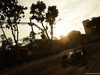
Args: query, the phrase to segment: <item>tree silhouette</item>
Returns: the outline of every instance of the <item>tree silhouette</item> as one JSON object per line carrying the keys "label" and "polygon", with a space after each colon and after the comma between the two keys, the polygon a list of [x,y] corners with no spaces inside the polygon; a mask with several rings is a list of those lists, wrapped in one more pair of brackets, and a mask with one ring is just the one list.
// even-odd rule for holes
{"label": "tree silhouette", "polygon": [[76,31],[74,30],[68,33],[70,34],[67,35],[69,39],[69,41],[73,44],[71,45],[76,45],[81,43],[81,35],[80,31]]}
{"label": "tree silhouette", "polygon": [[0,27],[3,33],[1,36],[3,36],[6,40],[8,43],[8,40],[4,30],[2,25],[4,24],[0,24]]}
{"label": "tree silhouette", "polygon": [[35,40],[35,35],[37,34],[33,31],[33,27],[31,25],[32,31],[30,33],[30,37]]}
{"label": "tree silhouette", "polygon": [[32,14],[31,18],[32,20],[36,20],[37,22],[41,23],[41,24],[43,28],[42,33],[46,34],[47,38],[50,39],[50,38],[47,31],[48,30],[48,26],[43,24],[45,23],[43,22],[48,23],[49,23],[49,24],[51,27],[51,37],[52,35],[51,39],[53,39],[53,25],[55,21],[55,19],[58,15],[58,9],[57,11],[56,6],[49,6],[48,9],[47,14],[45,11],[46,7],[45,3],[42,2],[44,1],[38,1],[37,4],[34,4],[34,2],[31,6],[31,9],[30,14]]}
{"label": "tree silhouette", "polygon": [[100,17],[95,17],[97,18],[92,18],[92,20],[91,21],[87,23],[87,28],[89,28],[92,32],[94,34],[100,34]]}
{"label": "tree silhouette", "polygon": [[12,45],[13,45],[13,41],[11,37],[9,37],[8,40],[9,44]]}
{"label": "tree silhouette", "polygon": [[55,21],[55,19],[58,15],[58,9],[56,9],[56,6],[49,6],[48,8],[48,12],[46,14],[46,21],[50,23],[49,24],[51,27],[51,39],[53,39],[53,25]]}
{"label": "tree silhouette", "polygon": [[[5,33],[3,24],[5,24],[3,22],[5,21],[5,17],[4,14],[2,14],[1,10],[0,12],[0,27],[3,33],[1,36],[3,36],[3,38],[5,38],[7,42],[8,42],[8,41],[7,37]],[[1,5],[1,4],[0,3],[0,5]]]}
{"label": "tree silhouette", "polygon": [[23,45],[27,45],[27,44],[31,43],[31,41],[30,37],[24,37],[22,41],[24,41],[22,43]]}
{"label": "tree silhouette", "polygon": [[12,45],[13,47],[13,42],[11,37],[9,37],[6,41],[5,36],[3,33],[1,36],[2,42],[1,40],[2,46],[1,48],[4,50],[8,50],[11,49]]}
{"label": "tree silhouette", "polygon": [[[43,23],[45,19],[45,12],[46,6],[42,1],[38,1],[37,4],[32,3],[31,8],[30,14],[32,14],[31,19],[32,20],[37,20],[35,21],[40,22],[44,30],[43,33],[45,30],[46,36],[47,34],[48,39],[50,39],[47,32],[47,28],[45,27]],[[31,28],[32,28],[32,27],[31,26]]]}
{"label": "tree silhouette", "polygon": [[[2,18],[1,23],[4,21],[7,22],[6,28],[11,29],[14,40],[16,45],[18,46],[18,39],[19,35],[18,37],[19,33],[18,25],[20,22],[22,17],[24,17],[24,10],[28,9],[27,8],[23,6],[19,5],[18,6],[18,1],[16,0],[1,0],[0,3],[0,14],[2,15],[1,20]],[[17,34],[17,35],[14,33],[15,31]],[[16,38],[17,38],[17,39],[16,40]]]}
{"label": "tree silhouette", "polygon": [[41,36],[42,39],[46,39],[46,37],[44,33],[42,33]]}

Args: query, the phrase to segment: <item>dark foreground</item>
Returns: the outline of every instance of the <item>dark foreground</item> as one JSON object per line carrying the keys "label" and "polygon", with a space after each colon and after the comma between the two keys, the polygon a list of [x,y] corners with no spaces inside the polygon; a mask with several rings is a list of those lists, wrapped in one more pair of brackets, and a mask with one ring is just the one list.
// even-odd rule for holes
{"label": "dark foreground", "polygon": [[12,67],[5,68],[5,69],[0,71],[0,75],[91,75],[89,74],[94,75],[100,75],[100,42],[91,44],[85,46],[85,48],[87,51],[87,56],[86,54],[85,58],[82,58],[76,61],[78,62],[76,64],[64,65],[65,64],[61,62],[61,58],[63,54],[67,54],[71,49],[70,50],[66,50],[58,54],[44,58],[43,58],[39,60],[39,59],[36,61],[32,61],[25,63],[24,63],[20,65],[16,65]]}

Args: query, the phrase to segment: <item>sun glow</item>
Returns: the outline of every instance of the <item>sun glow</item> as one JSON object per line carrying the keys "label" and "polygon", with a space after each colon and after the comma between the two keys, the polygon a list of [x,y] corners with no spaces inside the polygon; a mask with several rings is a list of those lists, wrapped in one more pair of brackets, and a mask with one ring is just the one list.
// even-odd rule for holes
{"label": "sun glow", "polygon": [[59,40],[61,35],[62,35],[66,36],[69,32],[73,30],[74,29],[67,24],[63,22],[58,22],[54,27],[54,36],[58,38]]}

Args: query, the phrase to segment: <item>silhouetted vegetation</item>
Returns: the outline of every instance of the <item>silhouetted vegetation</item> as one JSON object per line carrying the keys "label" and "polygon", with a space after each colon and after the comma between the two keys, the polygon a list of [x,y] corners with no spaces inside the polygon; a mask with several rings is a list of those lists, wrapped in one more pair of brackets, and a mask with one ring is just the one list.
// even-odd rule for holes
{"label": "silhouetted vegetation", "polygon": [[[18,1],[16,0],[11,0],[7,1],[9,0],[5,1],[1,0],[0,3],[0,27],[2,30],[5,36],[5,34],[3,30],[4,27],[10,29],[11,29],[14,40],[16,45],[18,46],[18,41],[19,33],[18,24],[21,20],[22,17],[24,17],[24,10],[28,9],[27,8],[23,6],[19,5],[18,6]],[[6,35],[5,37],[8,43],[8,41]],[[4,26],[5,21],[7,24]],[[14,32],[18,33],[17,34],[16,36]]]}
{"label": "silhouetted vegetation", "polygon": [[[10,0],[5,1],[1,0],[0,3],[0,27],[3,33],[2,35],[1,33],[1,40],[2,38],[1,44],[2,42],[2,47],[0,49],[0,69],[5,66],[8,65],[14,64],[19,62],[24,59],[25,59],[25,61],[29,59],[33,59],[42,58],[42,57],[50,55],[56,53],[60,52],[62,50],[61,48],[61,44],[58,40],[52,41],[50,41],[50,39],[48,31],[48,26],[52,27],[51,28],[51,39],[53,39],[53,25],[55,22],[56,18],[58,15],[58,8],[57,10],[56,6],[50,6],[47,8],[47,12],[45,11],[46,7],[45,3],[42,1],[38,1],[36,4],[32,3],[30,13],[31,14],[33,15],[29,18],[30,21],[29,26],[31,26],[32,31],[30,32],[30,36],[28,37],[23,38],[23,43],[20,44],[18,41],[19,41],[19,31],[18,24],[20,24],[21,19],[25,17],[24,12],[24,11],[28,8],[21,5],[18,5],[18,1],[16,0]],[[7,38],[6,34],[4,30],[4,28],[10,29],[14,40],[14,43],[12,39],[13,38]],[[36,33],[33,28],[34,25],[40,29],[38,30],[42,30],[40,31],[42,32]],[[41,38],[43,39],[37,40],[36,41],[35,35],[37,34],[41,34]],[[38,25],[33,22],[35,19],[36,21],[34,22],[40,23],[42,26],[42,28]],[[49,22],[49,26],[48,24]],[[45,24],[47,25],[44,25]]]}
{"label": "silhouetted vegetation", "polygon": [[[23,60],[27,61],[29,59],[34,59],[34,60],[38,58],[42,58],[42,57],[46,56],[46,57],[53,54],[58,53],[64,50],[70,48],[78,46],[76,45],[87,43],[88,39],[88,34],[81,34],[80,31],[74,31],[74,30],[69,33],[69,34],[65,36],[61,36],[59,40],[55,38],[57,40],[54,40],[53,33],[53,26],[55,23],[56,19],[58,15],[58,10],[56,6],[48,6],[47,11],[46,10],[46,4],[42,1],[38,1],[35,5],[33,2],[30,8],[30,12],[31,16],[29,19],[30,22],[26,24],[30,24],[28,25],[31,26],[31,32],[29,34],[31,35],[28,37],[24,37],[21,44],[19,42],[19,31],[18,24],[20,24],[21,19],[25,17],[24,12],[24,11],[28,8],[21,5],[18,5],[18,1],[16,0],[7,0],[5,1],[1,0],[0,3],[0,27],[3,33],[4,34],[0,34],[1,36],[2,42],[1,40],[2,46],[0,49],[0,66],[3,65],[3,67],[6,63],[7,65],[14,62],[14,63],[18,62],[17,63],[22,60],[25,61]],[[100,17],[96,18],[94,18],[87,24],[87,28],[91,29],[92,33],[100,35],[99,33],[100,31],[100,27],[99,23]],[[9,37],[8,39],[4,30],[4,28],[10,29],[13,37],[13,39]],[[33,26],[35,26],[42,32],[36,33]],[[37,40],[35,36],[37,34],[41,36],[41,39]],[[48,28],[51,28],[51,32],[49,34],[48,30],[49,32]],[[51,39],[50,37],[49,35],[51,35]],[[41,26],[38,25],[42,24],[41,25]],[[14,39],[14,43],[13,41]]]}
{"label": "silhouetted vegetation", "polygon": [[[43,39],[45,38],[50,39],[49,35],[50,33],[48,33],[48,24],[47,26],[48,22],[51,27],[51,38],[52,40],[53,38],[53,24],[55,23],[55,19],[58,15],[58,8],[57,10],[56,6],[49,6],[47,10],[47,12],[45,12],[46,10],[45,11],[46,7],[46,4],[42,1],[38,1],[37,4],[32,3],[31,8],[30,14],[32,14],[32,16],[30,18],[30,23],[32,30],[32,31],[34,34],[33,27],[34,24],[32,24],[32,20],[35,20],[42,25],[42,29],[41,27],[42,33],[41,31],[42,34],[41,35]],[[45,26],[44,22],[47,23]],[[45,36],[45,37],[44,38],[44,36]]]}
{"label": "silhouetted vegetation", "polygon": [[65,47],[74,47],[78,45],[78,44],[82,44],[82,41],[83,37],[82,36],[84,35],[79,32],[81,31],[76,31],[72,30],[74,31],[69,32],[69,34],[65,36],[61,36],[60,38],[62,39],[60,39],[62,43],[65,43],[63,44],[67,46]]}
{"label": "silhouetted vegetation", "polygon": [[53,24],[55,23],[55,19],[58,15],[58,9],[56,9],[56,6],[49,6],[48,8],[48,12],[46,14],[46,18],[47,20],[45,21],[49,22],[49,24],[51,27],[51,38],[53,41]]}

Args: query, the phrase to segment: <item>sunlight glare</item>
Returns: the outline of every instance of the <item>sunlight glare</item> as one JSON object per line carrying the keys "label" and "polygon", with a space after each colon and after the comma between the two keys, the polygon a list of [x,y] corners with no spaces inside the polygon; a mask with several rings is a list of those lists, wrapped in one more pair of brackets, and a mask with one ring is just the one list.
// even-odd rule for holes
{"label": "sunlight glare", "polygon": [[73,30],[67,23],[61,22],[60,22],[56,23],[56,25],[54,27],[54,36],[58,38],[59,40],[61,35],[62,35],[66,36],[69,32]]}

